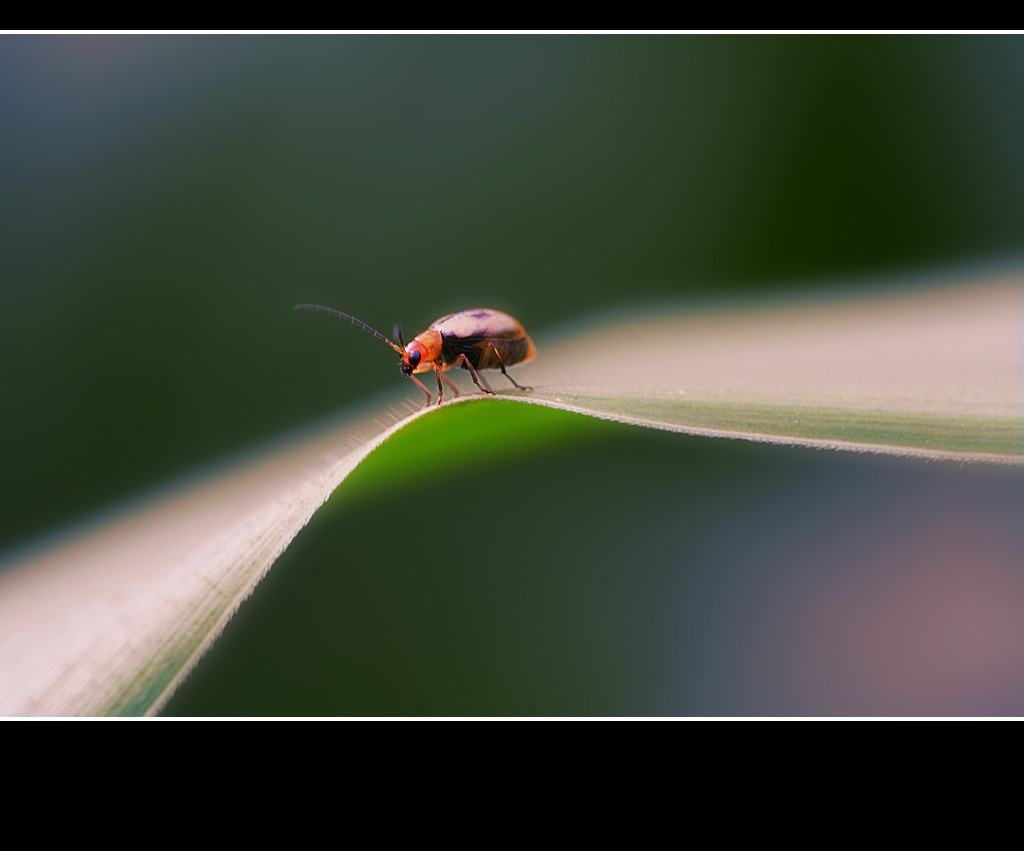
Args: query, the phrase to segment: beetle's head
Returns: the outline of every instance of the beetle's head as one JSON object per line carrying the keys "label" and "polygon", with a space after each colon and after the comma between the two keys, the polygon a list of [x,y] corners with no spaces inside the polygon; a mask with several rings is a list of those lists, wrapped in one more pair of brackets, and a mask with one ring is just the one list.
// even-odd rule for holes
{"label": "beetle's head", "polygon": [[421,352],[417,350],[409,351],[407,350],[403,355],[400,365],[400,369],[405,376],[411,376],[421,361]]}
{"label": "beetle's head", "polygon": [[420,339],[413,339],[402,352],[402,358],[400,364],[400,369],[404,375],[409,376],[416,372],[421,372],[431,368],[430,365],[433,359]]}

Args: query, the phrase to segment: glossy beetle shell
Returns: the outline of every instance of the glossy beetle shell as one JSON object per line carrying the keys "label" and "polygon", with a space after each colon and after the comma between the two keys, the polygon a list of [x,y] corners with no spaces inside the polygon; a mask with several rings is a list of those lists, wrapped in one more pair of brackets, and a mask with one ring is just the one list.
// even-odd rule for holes
{"label": "glossy beetle shell", "polygon": [[536,348],[523,327],[516,319],[501,311],[480,308],[468,310],[448,315],[436,321],[425,331],[418,335],[406,348],[407,353],[420,351],[420,361],[413,371],[417,373],[428,371],[437,367],[444,371],[459,361],[462,368],[469,368],[459,359],[462,354],[475,369],[498,369],[527,361],[535,356]]}

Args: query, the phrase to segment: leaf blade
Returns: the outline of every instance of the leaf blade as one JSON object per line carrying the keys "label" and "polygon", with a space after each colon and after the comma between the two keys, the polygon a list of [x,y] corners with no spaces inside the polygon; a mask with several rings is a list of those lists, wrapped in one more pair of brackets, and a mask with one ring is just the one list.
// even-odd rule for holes
{"label": "leaf blade", "polygon": [[[1020,276],[1014,273],[965,289],[950,288],[870,301],[849,300],[798,306],[768,305],[756,310],[685,312],[603,322],[546,344],[524,374],[536,391],[505,397],[611,419],[690,433],[974,461],[1024,464],[1020,401]],[[396,431],[429,411],[383,410],[373,404],[326,429],[304,436],[150,505],[120,512],[92,531],[9,561],[0,576],[0,713],[16,715],[154,714],[285,548],[349,472]]]}

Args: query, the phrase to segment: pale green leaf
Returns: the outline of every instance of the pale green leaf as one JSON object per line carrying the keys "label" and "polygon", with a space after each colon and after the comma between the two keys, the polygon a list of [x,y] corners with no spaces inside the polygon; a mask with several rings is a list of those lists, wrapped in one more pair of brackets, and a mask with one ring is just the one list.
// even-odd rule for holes
{"label": "pale green leaf", "polygon": [[613,319],[547,348],[528,375],[537,386],[531,401],[632,423],[693,433],[934,457],[1020,463],[1024,448],[1022,429],[1022,284],[1020,275],[1006,275],[983,286],[923,290],[874,299],[833,297],[808,304],[769,304],[740,310],[664,311],[659,318]]}
{"label": "pale green leaf", "polygon": [[[535,388],[531,394],[509,393],[506,397],[628,423],[691,433],[968,461],[1022,464],[1021,359],[1021,275],[1011,274],[966,286],[912,291],[873,298],[832,298],[812,303],[771,303],[738,309],[663,309],[612,316],[567,333],[538,337],[539,357],[514,373]],[[89,530],[8,558],[0,577],[0,713],[43,715],[152,714],[157,710],[285,548],[350,471],[397,430],[437,408],[410,410],[422,398],[416,389],[403,384],[404,395],[394,408],[369,409],[272,449],[159,500],[116,513]],[[504,390],[503,378],[490,374],[491,386]],[[464,395],[460,401],[492,401],[477,395]]]}

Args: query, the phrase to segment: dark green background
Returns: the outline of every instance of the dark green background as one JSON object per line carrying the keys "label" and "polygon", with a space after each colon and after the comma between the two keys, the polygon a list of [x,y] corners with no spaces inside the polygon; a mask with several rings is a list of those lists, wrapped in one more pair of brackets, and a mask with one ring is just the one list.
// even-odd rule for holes
{"label": "dark green background", "polygon": [[[360,331],[290,309],[298,301],[318,301],[352,312],[388,333],[397,320],[413,333],[442,314],[474,305],[506,308],[538,335],[601,310],[669,299],[736,297],[1003,263],[1024,248],[1024,42],[1016,36],[8,36],[0,38],[3,309],[0,313],[0,388],[5,482],[1,550],[399,384],[394,355]],[[580,447],[501,474],[497,491],[512,503],[484,521],[487,541],[507,525],[540,547],[562,533],[517,518],[525,500],[552,517],[556,510],[529,492],[531,482],[591,476],[604,483],[558,496],[559,515],[587,516],[586,500],[617,490],[608,459],[634,471],[633,451],[667,458],[656,468],[705,471],[668,490],[686,502],[719,485],[745,493],[772,459],[794,459],[846,492],[847,468],[862,461],[629,433],[601,449]],[[390,522],[382,547],[345,540],[354,564],[378,557],[409,568],[438,533],[429,515],[383,507]],[[418,500],[445,516],[483,485],[469,478]],[[634,504],[662,507],[668,499],[653,476],[632,485]],[[472,525],[445,522],[446,539],[457,554],[481,540]],[[349,705],[397,713],[436,705],[397,698]],[[545,572],[580,568],[570,549],[541,556]],[[585,712],[571,704],[524,699],[508,706]],[[460,471],[458,446],[449,449],[454,476]],[[348,705],[325,702],[322,711],[343,712]],[[315,700],[294,711],[318,712]]]}

